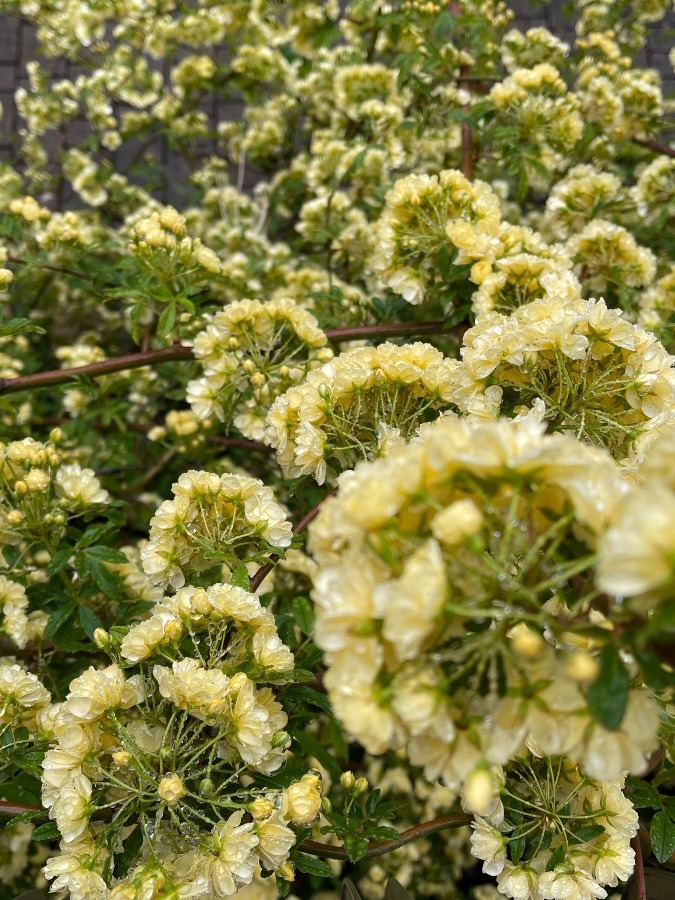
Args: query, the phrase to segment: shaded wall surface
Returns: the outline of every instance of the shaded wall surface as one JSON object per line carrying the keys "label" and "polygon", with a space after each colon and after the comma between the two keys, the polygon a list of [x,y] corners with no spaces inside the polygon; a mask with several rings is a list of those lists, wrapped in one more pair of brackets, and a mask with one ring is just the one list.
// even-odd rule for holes
{"label": "shaded wall surface", "polygon": [[[11,16],[0,14],[0,102],[4,109],[4,116],[0,122],[0,161],[12,160],[15,155],[16,133],[21,124],[13,100],[15,89],[27,85],[26,62],[35,57],[37,44],[34,30],[28,23],[20,21]],[[511,0],[510,6],[516,14],[513,25],[523,30],[541,24],[562,39],[572,43],[574,39],[573,20],[563,11],[567,4],[558,0],[541,5],[532,5],[526,0]],[[675,21],[675,14],[671,11],[665,19],[650,28],[648,44],[636,59],[636,64],[657,69],[661,74],[665,96],[675,96],[675,74],[668,58]],[[180,183],[186,176],[182,160],[172,155],[162,141],[152,148],[168,175],[167,184]],[[68,147],[76,147],[87,132],[87,125],[76,121],[70,125],[65,133],[55,138],[53,149],[55,153]],[[214,99],[208,112],[213,122],[238,118],[242,108],[237,104]],[[68,77],[73,73],[67,60],[51,60],[50,65],[55,77]],[[124,159],[115,160],[124,169]]]}

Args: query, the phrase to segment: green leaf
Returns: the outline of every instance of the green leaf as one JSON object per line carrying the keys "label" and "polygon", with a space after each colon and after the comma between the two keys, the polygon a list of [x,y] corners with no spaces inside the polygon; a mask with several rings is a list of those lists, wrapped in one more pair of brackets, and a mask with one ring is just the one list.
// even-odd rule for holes
{"label": "green leaf", "polygon": [[629,776],[626,781],[626,793],[629,800],[638,809],[648,808],[661,809],[661,800],[657,791],[651,784],[633,777]]}
{"label": "green leaf", "polygon": [[675,851],[675,824],[668,816],[665,812],[661,811],[655,814],[651,822],[650,829],[650,835],[652,847],[655,857],[660,863],[664,863]]}
{"label": "green leaf", "polygon": [[102,561],[114,564],[124,564],[128,563],[128,559],[125,554],[121,551],[111,547],[103,545],[91,547],[87,549],[87,555]]}
{"label": "green leaf", "polygon": [[355,863],[364,857],[368,850],[368,842],[364,839],[353,834],[346,834],[344,840],[344,848],[351,862]]}
{"label": "green leaf", "polygon": [[15,816],[5,823],[4,827],[8,829],[14,825],[30,821],[38,817],[42,817],[46,815],[45,809],[36,809],[34,810],[27,810]]}
{"label": "green leaf", "polygon": [[230,582],[233,586],[239,587],[247,591],[250,591],[250,579],[248,571],[244,565],[239,565],[232,572]]}
{"label": "green leaf", "polygon": [[546,866],[546,871],[550,872],[554,871],[556,867],[564,862],[566,855],[566,849],[564,845],[560,845],[552,854]]}
{"label": "green leaf", "polygon": [[68,547],[56,551],[53,555],[45,571],[48,576],[52,576],[65,568],[68,564],[69,560],[73,553],[72,548]]}
{"label": "green leaf", "polygon": [[285,692],[284,699],[288,702],[295,703],[299,703],[303,702],[319,708],[332,716],[332,708],[329,700],[327,696],[305,685],[295,685]]}
{"label": "green leaf", "polygon": [[276,878],[276,887],[279,898],[286,898],[290,892],[292,886],[291,882],[288,881],[278,876]]}
{"label": "green leaf", "polygon": [[329,773],[334,781],[339,781],[342,771],[341,767],[335,759],[319,741],[316,737],[305,732],[299,731],[294,734],[296,740],[307,754],[315,757],[318,761]]}
{"label": "green leaf", "polygon": [[77,549],[85,548],[95,544],[111,532],[115,531],[114,526],[109,522],[93,525],[87,528],[75,545]]}
{"label": "green leaf", "polygon": [[630,682],[630,676],[615,647],[608,643],[599,654],[600,670],[598,677],[589,687],[587,697],[590,712],[594,719],[605,728],[610,731],[616,730],[623,719],[629,694]]}
{"label": "green leaf", "polygon": [[367,799],[365,804],[365,808],[366,812],[369,817],[373,815],[377,807],[381,797],[381,793],[380,789],[374,789],[369,795]]}
{"label": "green leaf", "polygon": [[52,638],[60,628],[74,617],[76,611],[77,605],[75,601],[71,600],[58,610],[53,613],[47,623],[44,633],[45,639]]}
{"label": "green leaf", "polygon": [[525,837],[521,836],[512,838],[509,842],[509,853],[512,863],[518,863],[522,857],[525,849]]}
{"label": "green leaf", "polygon": [[590,825],[574,830],[574,836],[581,842],[588,842],[605,833],[603,826],[598,824],[594,825]]}
{"label": "green leaf", "polygon": [[37,333],[44,334],[46,329],[31,323],[27,318],[14,318],[6,322],[0,324],[0,337],[24,333]]}
{"label": "green leaf", "polygon": [[32,832],[32,841],[47,841],[56,839],[60,837],[60,833],[55,823],[51,822],[47,822],[39,826]]}
{"label": "green leaf", "polygon": [[369,840],[376,841],[396,840],[401,836],[397,829],[390,826],[375,825],[367,828],[367,833]]}
{"label": "green leaf", "polygon": [[298,870],[307,874],[314,875],[318,877],[332,879],[334,875],[333,871],[328,863],[324,860],[299,852],[293,855],[293,860]]}
{"label": "green leaf", "polygon": [[173,329],[176,321],[177,311],[177,306],[175,302],[172,302],[165,308],[160,317],[157,326],[156,335],[160,340],[165,338]]}
{"label": "green leaf", "polygon": [[293,612],[297,623],[300,629],[305,636],[309,636],[312,634],[314,622],[314,611],[311,603],[306,597],[302,596],[294,597],[293,604]]}
{"label": "green leaf", "polygon": [[79,619],[88,637],[92,639],[96,629],[102,627],[102,622],[93,610],[89,607],[85,605],[79,605]]}
{"label": "green leaf", "polygon": [[115,874],[116,878],[123,878],[128,872],[138,855],[143,843],[143,831],[138,825],[128,836],[123,844],[123,849],[121,854],[115,865]]}
{"label": "green leaf", "polygon": [[124,599],[120,579],[109,569],[100,553],[101,547],[76,551],[75,566],[81,577],[89,576],[105,596],[118,601]]}

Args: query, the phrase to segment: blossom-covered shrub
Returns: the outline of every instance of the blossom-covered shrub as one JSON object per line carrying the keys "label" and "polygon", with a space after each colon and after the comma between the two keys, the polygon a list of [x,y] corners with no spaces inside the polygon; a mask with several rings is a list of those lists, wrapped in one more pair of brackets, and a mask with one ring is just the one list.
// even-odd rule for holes
{"label": "blossom-covered shrub", "polygon": [[588,900],[618,895],[636,865],[671,866],[675,849],[673,676],[675,555],[675,242],[675,152],[663,124],[672,107],[656,72],[637,63],[649,28],[666,16],[666,0],[612,0],[576,4],[573,45],[539,27],[520,30],[503,0],[405,0],[399,3],[238,0],[120,2],[3,0],[0,11],[36,28],[37,46],[16,96],[15,158],[0,165],[0,811],[0,900],[34,887],[79,900],[337,899],[341,889],[379,900],[398,890],[415,900]]}

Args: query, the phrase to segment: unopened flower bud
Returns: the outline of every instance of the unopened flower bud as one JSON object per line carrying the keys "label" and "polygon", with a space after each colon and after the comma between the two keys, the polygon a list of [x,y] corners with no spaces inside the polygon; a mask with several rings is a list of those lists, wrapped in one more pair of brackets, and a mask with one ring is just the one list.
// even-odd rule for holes
{"label": "unopened flower bud", "polygon": [[108,633],[105,629],[99,627],[94,630],[93,637],[94,642],[99,649],[105,649],[109,646],[110,642],[110,637]]}
{"label": "unopened flower bud", "polygon": [[532,658],[537,656],[541,651],[544,645],[544,641],[540,634],[527,626],[523,623],[520,623],[510,630],[509,636],[517,653],[526,658]]}
{"label": "unopened flower bud", "polygon": [[127,767],[132,758],[131,753],[125,750],[119,750],[121,751],[116,751],[111,754],[113,762],[118,766],[123,767]]}
{"label": "unopened flower bud", "polygon": [[210,778],[206,777],[202,779],[199,785],[199,792],[200,796],[207,797],[212,796],[215,791],[215,784]]}
{"label": "unopened flower bud", "polygon": [[362,776],[357,779],[355,783],[354,790],[355,796],[362,794],[367,791],[369,786],[367,778]]}
{"label": "unopened flower bud", "polygon": [[18,510],[11,510],[7,515],[6,519],[8,524],[12,526],[16,526],[21,524],[25,518],[23,513]]}
{"label": "unopened flower bud", "polygon": [[343,772],[340,778],[340,783],[343,788],[347,791],[353,790],[355,783],[355,777],[352,771],[347,771]]}
{"label": "unopened flower bud", "polygon": [[274,812],[275,806],[267,799],[262,797],[258,797],[248,806],[248,810],[254,819],[266,819]]}
{"label": "unopened flower bud", "polygon": [[290,738],[288,734],[284,731],[280,731],[275,734],[272,739],[271,743],[272,749],[284,749],[288,746],[290,742]]}
{"label": "unopened flower bud", "polygon": [[592,656],[586,651],[581,650],[571,653],[567,659],[565,667],[566,674],[573,680],[580,683],[588,683],[594,681],[597,677],[599,673],[599,664],[596,658]]}
{"label": "unopened flower bud", "polygon": [[49,439],[51,443],[57,443],[61,441],[63,437],[63,432],[60,427],[56,427],[52,429],[49,435]]}
{"label": "unopened flower bud", "polygon": [[28,492],[28,488],[25,482],[21,480],[15,481],[14,489],[15,493],[19,495],[23,495]]}
{"label": "unopened flower bud", "polygon": [[480,815],[484,814],[489,807],[493,800],[495,795],[495,786],[493,777],[487,769],[482,768],[473,771],[468,777],[464,785],[462,793],[464,805],[468,811]]}
{"label": "unopened flower bud", "polygon": [[170,774],[163,777],[158,786],[158,794],[163,801],[170,805],[175,803],[186,794],[186,789],[181,779],[176,774]]}
{"label": "unopened flower bud", "polygon": [[290,860],[286,860],[276,871],[276,875],[286,881],[291,882],[295,881],[295,868]]}

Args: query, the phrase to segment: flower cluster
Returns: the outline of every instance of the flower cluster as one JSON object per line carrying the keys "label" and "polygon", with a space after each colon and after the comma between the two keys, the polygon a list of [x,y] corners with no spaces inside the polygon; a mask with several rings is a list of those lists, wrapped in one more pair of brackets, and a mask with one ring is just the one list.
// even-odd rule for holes
{"label": "flower cluster", "polygon": [[514,761],[497,777],[500,783],[496,803],[474,822],[471,844],[473,854],[483,861],[483,871],[496,877],[500,893],[517,900],[539,897],[543,900],[558,900],[563,897],[603,898],[608,895],[603,886],[615,887],[628,878],[633,869],[635,854],[629,843],[638,830],[638,815],[623,793],[624,779],[593,779],[564,757],[531,753]]}
{"label": "flower cluster", "polygon": [[320,485],[325,481],[328,466],[334,459],[340,470],[351,467],[357,460],[382,455],[394,444],[408,439],[422,423],[436,417],[441,409],[446,408],[456,361],[448,359],[430,345],[419,343],[397,346],[385,342],[376,348],[368,347],[347,351],[310,373],[302,384],[289,390],[275,401],[267,416],[265,438],[276,449],[279,462],[289,477],[312,474]]}
{"label": "flower cluster", "polygon": [[447,170],[437,176],[413,175],[399,180],[386,195],[384,212],[378,224],[376,252],[369,265],[385,284],[411,304],[420,304],[425,297],[425,293],[438,279],[436,256],[443,247],[448,257],[448,266],[460,267],[467,262],[462,251],[471,249],[479,253],[478,247],[489,247],[491,239],[497,234],[500,218],[500,201],[487,184],[479,181],[469,182],[459,171]]}
{"label": "flower cluster", "polygon": [[54,431],[53,440],[43,443],[29,438],[0,445],[0,546],[29,544],[41,540],[49,547],[57,544],[68,521],[109,502],[108,492],[102,488],[92,469],[84,468],[78,463],[64,463],[55,443],[60,435]]}
{"label": "flower cluster", "polygon": [[[537,408],[553,431],[564,431],[609,449],[617,458],[627,457],[639,436],[662,424],[664,418],[670,418],[675,404],[675,373],[672,358],[652,334],[628,322],[618,311],[608,309],[603,300],[581,300],[571,285],[552,280],[552,292],[506,316],[495,313],[479,318],[475,326],[466,333],[461,367],[456,371],[457,393],[451,398],[462,411],[484,417],[503,415],[514,416]],[[562,303],[558,290],[568,288],[568,295]]]}
{"label": "flower cluster", "polygon": [[332,351],[326,347],[326,339],[315,318],[289,298],[279,298],[263,303],[253,300],[235,302],[214,315],[206,329],[197,335],[194,342],[195,355],[204,368],[204,376],[187,384],[187,397],[196,415],[205,420],[215,416],[221,421],[230,421],[247,437],[259,440],[263,438],[265,415],[275,399],[304,378],[306,373],[332,357]]}
{"label": "flower cluster", "polygon": [[429,426],[417,442],[393,450],[387,458],[359,466],[349,477],[342,476],[339,496],[327,502],[310,530],[310,548],[320,568],[314,580],[317,643],[323,648],[328,668],[325,680],[336,713],[350,732],[372,753],[399,748],[430,777],[456,787],[485,762],[504,764],[531,739],[548,755],[566,755],[593,777],[617,777],[625,770],[641,773],[657,739],[658,709],[645,691],[633,690],[619,728],[610,732],[593,719],[584,687],[598,673],[591,654],[587,667],[574,663],[574,627],[587,621],[594,543],[625,489],[609,456],[563,435],[543,436],[541,426],[530,419],[475,425],[447,418]]}
{"label": "flower cluster", "polygon": [[366,900],[389,898],[394,876],[414,900],[599,900],[630,875],[638,816],[654,860],[665,865],[674,842],[673,593],[675,574],[674,159],[664,124],[671,107],[656,72],[639,66],[649,26],[665,16],[668,0],[583,0],[569,45],[542,27],[517,28],[505,1],[237,0],[230,2],[3,0],[2,9],[37,37],[15,99],[16,159],[0,165],[0,813],[27,807],[0,842],[2,896],[46,885],[39,864],[55,892],[79,900],[336,899],[344,875]]}
{"label": "flower cluster", "polygon": [[173,487],[174,500],[166,500],[158,508],[150,523],[150,540],[140,551],[144,570],[155,584],[180,588],[185,584],[187,572],[193,575],[223,566],[235,567],[246,561],[261,561],[275,549],[282,549],[290,545],[292,536],[291,526],[281,506],[275,502],[272,489],[258,480],[245,475],[225,474],[220,476],[204,471],[191,470],[182,474]]}
{"label": "flower cluster", "polygon": [[[201,659],[183,656],[177,649],[172,665],[144,666],[130,678],[117,663],[100,670],[90,668],[72,682],[66,699],[52,714],[54,746],[44,757],[43,800],[61,833],[61,854],[48,860],[45,870],[54,890],[67,889],[74,900],[105,896],[118,899],[148,897],[147,891],[181,891],[192,896],[228,896],[252,881],[255,870],[281,871],[297,836],[289,825],[311,822],[320,807],[319,779],[311,772],[278,794],[255,785],[255,772],[274,772],[284,761],[286,715],[269,687],[257,687],[238,665],[222,631],[207,626],[204,633],[192,639],[204,650]],[[238,614],[230,604],[233,648],[238,646],[239,627],[246,633],[247,622],[242,611],[247,602],[252,620],[257,599],[241,591]],[[115,849],[120,840],[131,856],[123,869]],[[112,809],[112,820],[100,822],[97,811]],[[139,657],[124,646],[133,631],[122,641],[123,656]],[[189,598],[183,594],[181,608],[185,616],[190,608]],[[201,605],[196,601],[193,622],[205,622],[196,611]],[[109,645],[111,639],[103,634],[99,640]],[[258,618],[266,618],[258,603]],[[223,624],[222,616],[210,620]],[[139,643],[131,637],[128,647]]]}

